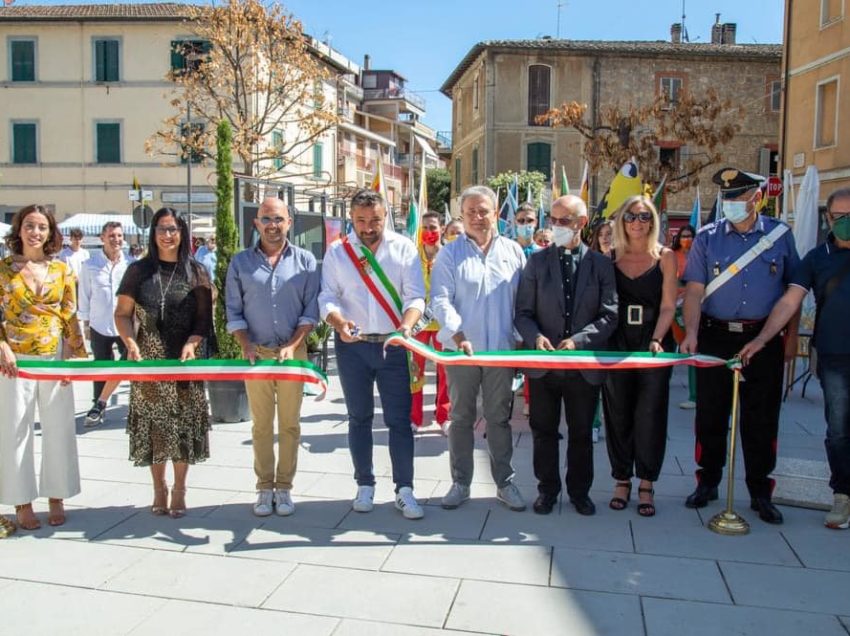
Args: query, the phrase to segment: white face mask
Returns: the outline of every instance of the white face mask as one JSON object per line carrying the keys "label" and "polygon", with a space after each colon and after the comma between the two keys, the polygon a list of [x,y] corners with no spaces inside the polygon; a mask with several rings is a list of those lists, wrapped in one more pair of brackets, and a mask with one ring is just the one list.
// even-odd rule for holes
{"label": "white face mask", "polygon": [[521,224],[516,226],[516,231],[517,237],[531,242],[535,229],[534,224],[528,224]]}
{"label": "white face mask", "polygon": [[740,223],[746,220],[749,215],[748,209],[747,208],[749,201],[738,201],[724,200],[722,203],[722,210],[724,215],[731,223],[736,224]]}
{"label": "white face mask", "polygon": [[561,247],[569,245],[574,239],[576,232],[574,229],[560,226],[552,226],[553,236],[553,242],[556,246]]}

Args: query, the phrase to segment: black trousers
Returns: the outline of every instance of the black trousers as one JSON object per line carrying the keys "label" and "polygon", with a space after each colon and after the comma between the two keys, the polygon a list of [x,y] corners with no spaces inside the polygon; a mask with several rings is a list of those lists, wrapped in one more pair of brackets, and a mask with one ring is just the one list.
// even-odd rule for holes
{"label": "black trousers", "polygon": [[[778,427],[782,388],[784,350],[782,338],[777,335],[745,366],[740,384],[740,435],[746,474],[746,483],[751,497],[770,497],[775,483],[769,476],[776,464]],[[696,472],[698,483],[711,487],[717,486],[721,479],[727,456],[727,441],[732,403],[733,374],[726,367],[697,368],[697,392],[695,426],[696,437],[695,460],[700,467]],[[698,337],[698,349],[700,353],[730,359],[757,333],[734,333],[718,328],[708,328],[702,324]]]}
{"label": "black trousers", "polygon": [[612,476],[615,480],[628,481],[634,474],[640,479],[654,482],[658,479],[665,455],[668,419],[669,382],[671,374],[671,367],[635,370],[610,371],[603,387],[603,406],[605,418],[607,448],[612,470]]}
{"label": "black trousers", "polygon": [[[120,337],[116,336],[108,336],[101,334],[94,329],[90,327],[91,344],[94,360],[114,360],[113,346],[117,346],[120,356],[122,360],[126,359],[127,353],[126,347]],[[93,383],[94,401],[98,400],[105,384],[104,382],[96,381]]]}
{"label": "black trousers", "polygon": [[551,371],[540,379],[529,379],[529,420],[533,438],[533,466],[539,493],[556,496],[561,492],[560,477],[561,456],[559,450],[558,430],[561,418],[561,405],[563,402],[567,423],[567,466],[565,482],[569,498],[587,496],[593,480],[593,459],[592,426],[601,387],[589,384],[577,371]]}

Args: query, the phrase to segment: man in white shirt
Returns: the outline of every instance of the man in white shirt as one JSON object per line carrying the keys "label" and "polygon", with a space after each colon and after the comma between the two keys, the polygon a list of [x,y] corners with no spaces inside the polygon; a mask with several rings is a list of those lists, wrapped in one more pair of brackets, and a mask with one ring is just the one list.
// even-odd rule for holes
{"label": "man in white shirt", "polygon": [[358,489],[352,508],[358,512],[370,512],[373,507],[375,480],[372,463],[374,403],[374,387],[376,383],[381,400],[384,421],[389,431],[389,449],[396,492],[395,505],[407,519],[421,519],[425,513],[413,495],[413,467],[414,443],[409,418],[411,406],[410,377],[406,351],[399,347],[382,348],[389,334],[399,330],[408,337],[424,309],[425,290],[417,249],[410,240],[385,228],[387,210],[380,194],[369,190],[359,190],[351,200],[352,231],[328,249],[322,264],[322,287],[318,298],[321,317],[336,330],[335,349],[339,375],[349,416],[348,440]]}
{"label": "man in white shirt", "polygon": [[70,246],[62,249],[59,254],[59,259],[68,264],[73,270],[79,280],[82,263],[88,260],[91,257],[89,251],[81,247],[84,235],[81,229],[77,228],[72,228],[69,233]]}
{"label": "man in white shirt", "polygon": [[[111,221],[104,224],[100,237],[103,244],[102,250],[95,252],[82,264],[79,276],[78,315],[88,329],[94,360],[114,360],[113,346],[117,346],[121,359],[126,359],[126,349],[117,331],[114,321],[114,312],[117,298],[116,293],[128,265],[123,250],[124,239],[122,225],[118,222]],[[118,385],[118,381],[101,382],[94,381],[94,404],[86,416],[85,427],[92,427],[102,423],[107,401]]]}

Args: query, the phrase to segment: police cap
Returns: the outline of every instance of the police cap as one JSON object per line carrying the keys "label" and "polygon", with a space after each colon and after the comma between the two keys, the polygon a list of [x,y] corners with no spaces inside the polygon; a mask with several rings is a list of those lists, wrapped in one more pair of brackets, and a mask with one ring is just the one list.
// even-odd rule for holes
{"label": "police cap", "polygon": [[730,167],[726,167],[716,172],[711,180],[720,187],[721,197],[725,199],[736,198],[747,191],[761,186],[765,179],[763,176],[746,172]]}

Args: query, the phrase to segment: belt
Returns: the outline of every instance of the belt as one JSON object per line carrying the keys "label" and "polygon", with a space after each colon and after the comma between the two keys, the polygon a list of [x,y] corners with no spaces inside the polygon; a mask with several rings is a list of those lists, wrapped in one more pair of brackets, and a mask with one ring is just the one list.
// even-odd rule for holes
{"label": "belt", "polygon": [[707,316],[701,316],[701,326],[707,328],[719,330],[732,333],[756,333],[760,331],[766,322],[766,318],[757,320],[744,320],[726,321],[717,319]]}
{"label": "belt", "polygon": [[383,343],[389,338],[391,334],[359,334],[360,341],[368,343]]}

